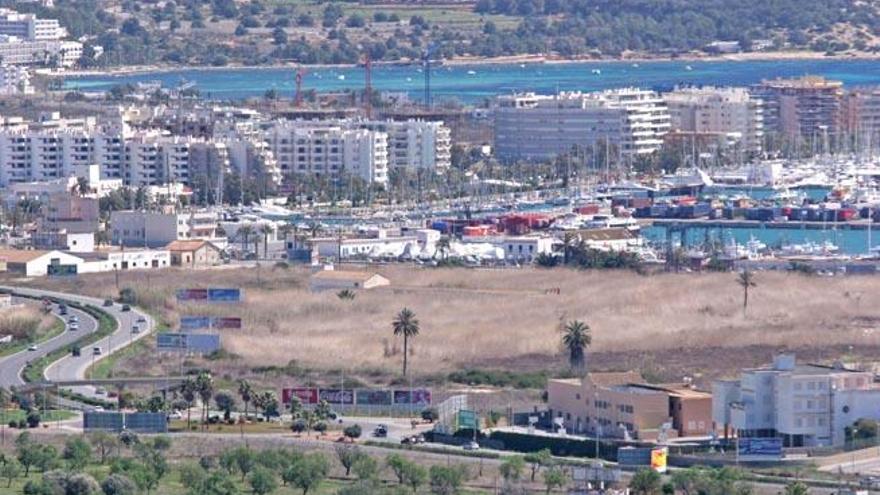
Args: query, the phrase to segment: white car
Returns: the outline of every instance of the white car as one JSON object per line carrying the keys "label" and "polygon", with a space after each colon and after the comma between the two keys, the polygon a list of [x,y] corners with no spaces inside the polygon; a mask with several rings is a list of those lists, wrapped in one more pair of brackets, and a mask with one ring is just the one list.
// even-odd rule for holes
{"label": "white car", "polygon": [[79,328],[79,326],[77,322],[70,322],[68,325],[69,330],[74,331],[78,330]]}
{"label": "white car", "polygon": [[36,351],[38,348],[39,347],[35,344],[32,344],[28,347],[28,351]]}
{"label": "white car", "polygon": [[71,315],[68,320],[69,323],[78,323],[79,321],[79,319],[77,315]]}
{"label": "white car", "polygon": [[475,451],[480,449],[480,447],[478,443],[474,441],[470,441],[463,445],[463,449],[466,450],[471,451]]}

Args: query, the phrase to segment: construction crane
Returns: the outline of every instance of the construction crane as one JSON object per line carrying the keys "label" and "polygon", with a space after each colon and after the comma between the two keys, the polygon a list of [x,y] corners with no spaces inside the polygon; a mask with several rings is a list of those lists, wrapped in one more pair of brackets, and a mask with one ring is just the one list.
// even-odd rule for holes
{"label": "construction crane", "polygon": [[364,107],[365,115],[368,120],[372,118],[372,65],[371,56],[369,50],[366,50],[364,54],[365,81],[364,98]]}
{"label": "construction crane", "polygon": [[295,94],[294,103],[296,108],[302,107],[304,97],[302,87],[304,77],[306,73],[306,69],[301,67],[296,70],[295,77],[295,82],[296,90]]}
{"label": "construction crane", "polygon": [[430,42],[422,54],[422,59],[424,75],[424,105],[426,110],[430,110],[432,107],[431,82],[431,57],[436,50],[437,46],[438,46],[436,42]]}

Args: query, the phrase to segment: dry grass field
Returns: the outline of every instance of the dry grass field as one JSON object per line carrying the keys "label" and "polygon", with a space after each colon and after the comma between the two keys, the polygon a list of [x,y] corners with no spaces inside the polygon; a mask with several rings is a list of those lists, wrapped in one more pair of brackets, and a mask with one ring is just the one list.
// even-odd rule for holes
{"label": "dry grass field", "polygon": [[[334,292],[312,293],[307,290],[309,272],[302,268],[251,268],[192,272],[172,270],[152,274],[128,272],[121,276],[121,287],[135,287],[142,304],[159,313],[173,328],[180,314],[204,314],[243,317],[244,330],[223,332],[224,348],[240,358],[212,362],[233,378],[257,366],[284,365],[293,360],[302,368],[386,379],[399,370],[401,342],[392,336],[390,321],[403,306],[414,310],[421,324],[421,334],[411,342],[411,370],[424,377],[466,368],[501,369],[516,371],[561,370],[566,364],[559,343],[559,322],[575,319],[586,321],[592,328],[591,366],[603,369],[636,368],[662,379],[679,379],[685,374],[705,378],[728,374],[741,367],[766,363],[779,349],[793,350],[805,358],[831,361],[845,354],[854,359],[867,359],[880,348],[880,277],[823,278],[781,273],[758,273],[746,315],[742,309],[742,292],[734,274],[664,274],[645,276],[627,272],[524,269],[512,270],[420,269],[392,265],[378,270],[392,281],[391,287],[358,292],[355,301],[340,300]],[[246,303],[232,306],[178,306],[172,296],[176,287],[239,286],[245,289]],[[110,298],[116,291],[112,273],[64,281],[39,281],[33,283]],[[140,353],[122,367],[162,366],[163,361]],[[560,294],[547,293],[557,287]]]}

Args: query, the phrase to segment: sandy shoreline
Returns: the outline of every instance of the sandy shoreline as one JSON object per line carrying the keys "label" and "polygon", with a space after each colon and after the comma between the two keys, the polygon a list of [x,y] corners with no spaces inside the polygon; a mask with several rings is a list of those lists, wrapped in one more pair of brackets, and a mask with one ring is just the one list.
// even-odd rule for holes
{"label": "sandy shoreline", "polygon": [[[793,51],[781,52],[753,52],[713,56],[703,55],[685,55],[677,57],[653,57],[642,55],[626,56],[612,59],[590,58],[563,59],[538,55],[522,55],[487,58],[483,57],[461,57],[442,61],[445,66],[470,66],[516,64],[574,64],[597,63],[642,63],[683,61],[698,62],[746,62],[771,61],[828,60],[856,61],[861,60],[880,60],[880,55],[871,53],[850,54],[830,57],[820,52]],[[128,66],[99,70],[78,70],[46,74],[49,77],[61,77],[120,76],[188,71],[260,70],[298,69],[299,64],[288,63],[271,65],[228,65],[220,67],[210,66],[170,65]],[[304,67],[318,69],[341,69],[357,67],[355,64],[313,64]],[[416,65],[419,61],[400,61],[398,62],[375,62],[375,66]]]}

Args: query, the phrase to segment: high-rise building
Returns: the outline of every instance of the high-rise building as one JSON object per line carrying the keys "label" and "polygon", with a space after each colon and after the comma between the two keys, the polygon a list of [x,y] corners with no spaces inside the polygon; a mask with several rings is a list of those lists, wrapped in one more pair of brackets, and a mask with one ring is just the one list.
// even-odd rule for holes
{"label": "high-rise building", "polygon": [[451,130],[441,122],[434,122],[414,120],[400,121],[390,121],[372,121],[363,123],[364,128],[383,132],[388,135],[388,153],[389,165],[390,169],[429,170],[442,170],[448,168],[451,164]]}
{"label": "high-rise building", "polygon": [[852,138],[857,149],[877,149],[880,145],[880,87],[852,88],[845,93],[843,101],[842,120],[843,128]]}
{"label": "high-rise building", "polygon": [[798,79],[783,79],[765,80],[752,87],[752,96],[762,99],[764,110],[764,126],[766,132],[776,132],[789,137],[799,136],[817,140],[836,133],[840,130],[840,114],[843,95],[843,85],[841,81],[830,80],[817,76],[806,76]]}
{"label": "high-rise building", "polygon": [[592,146],[602,142],[617,146],[621,155],[645,155],[657,151],[663,143],[663,138],[670,128],[670,117],[664,101],[656,92],[630,88],[625,88],[594,93],[563,92],[553,96],[528,94],[498,97],[494,113],[495,135],[495,155],[502,160],[533,159],[547,159],[578,146]]}
{"label": "high-rise building", "polygon": [[762,149],[763,131],[763,113],[761,100],[751,97],[746,88],[684,87],[663,95],[671,116],[671,130],[675,132],[702,138],[714,136],[731,144],[740,145],[744,150],[758,152]]}
{"label": "high-rise building", "polygon": [[340,177],[345,173],[361,178],[367,182],[383,184],[387,182],[388,162],[388,134],[381,132],[358,128],[351,128],[336,122],[281,121],[274,124],[266,132],[266,141],[270,147],[282,174],[287,177],[296,174],[310,174],[320,176]]}
{"label": "high-rise building", "polygon": [[59,40],[65,37],[67,33],[65,29],[61,27],[57,19],[42,19],[31,13],[19,13],[13,10],[0,8],[0,35],[14,36],[23,40],[33,41]]}

